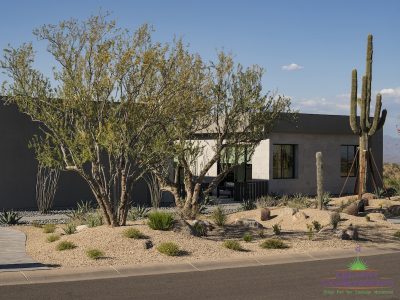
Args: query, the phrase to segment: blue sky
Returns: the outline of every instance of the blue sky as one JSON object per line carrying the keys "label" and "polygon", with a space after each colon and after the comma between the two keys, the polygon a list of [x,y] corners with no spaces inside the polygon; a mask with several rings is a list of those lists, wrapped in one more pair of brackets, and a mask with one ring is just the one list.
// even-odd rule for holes
{"label": "blue sky", "polygon": [[0,47],[3,48],[9,43],[16,46],[23,42],[33,41],[38,53],[37,66],[44,70],[50,70],[49,58],[45,51],[45,44],[36,42],[32,34],[32,29],[43,24],[54,23],[71,17],[84,19],[100,10],[112,12],[112,18],[116,19],[120,27],[125,27],[133,30],[145,22],[151,24],[155,27],[154,40],[169,41],[175,36],[182,37],[190,46],[192,50],[208,60],[214,59],[217,51],[223,49],[234,54],[237,61],[245,65],[257,64],[266,69],[263,84],[265,91],[276,90],[280,93],[291,97],[294,105],[302,112],[337,114],[348,114],[351,69],[358,68],[359,74],[364,73],[365,65],[366,38],[369,32],[374,35],[373,91],[383,91],[383,104],[389,111],[385,134],[396,136],[396,124],[400,124],[400,1],[395,0],[367,1],[363,0],[331,1],[314,0],[292,1],[236,1],[230,0],[166,1],[117,1],[84,0],[56,1],[13,1],[2,2],[2,16],[0,20]]}

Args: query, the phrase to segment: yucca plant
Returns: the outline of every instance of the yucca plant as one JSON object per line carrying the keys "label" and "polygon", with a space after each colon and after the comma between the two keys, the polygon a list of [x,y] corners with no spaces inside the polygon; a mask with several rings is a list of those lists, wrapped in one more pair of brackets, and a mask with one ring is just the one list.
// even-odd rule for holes
{"label": "yucca plant", "polygon": [[67,223],[63,229],[64,233],[68,235],[74,234],[76,231],[76,225],[73,223],[68,223],[68,225]]}
{"label": "yucca plant", "polygon": [[14,225],[18,224],[22,216],[20,216],[18,212],[14,212],[13,210],[9,211],[3,211],[3,213],[0,213],[0,224]]}

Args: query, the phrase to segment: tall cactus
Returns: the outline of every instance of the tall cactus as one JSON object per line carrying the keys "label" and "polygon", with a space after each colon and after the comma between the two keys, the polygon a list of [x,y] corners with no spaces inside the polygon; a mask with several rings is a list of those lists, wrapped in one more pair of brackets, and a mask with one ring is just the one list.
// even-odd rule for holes
{"label": "tall cactus", "polygon": [[316,155],[316,160],[317,180],[317,199],[318,207],[321,211],[323,208],[323,167],[322,156],[322,152],[317,152]]}
{"label": "tall cactus", "polygon": [[[362,194],[366,191],[367,171],[368,139],[378,130],[382,128],[385,122],[387,112],[385,108],[381,115],[382,101],[382,96],[378,93],[376,96],[375,112],[371,123],[370,116],[371,90],[372,76],[373,39],[373,35],[369,35],[367,44],[366,73],[362,78],[362,85],[361,98],[357,99],[357,71],[355,68],[352,72],[351,98],[350,119],[350,125],[353,132],[359,136],[359,186],[358,190],[359,198],[361,198]],[[357,106],[360,105],[360,113],[359,124],[357,117]]]}

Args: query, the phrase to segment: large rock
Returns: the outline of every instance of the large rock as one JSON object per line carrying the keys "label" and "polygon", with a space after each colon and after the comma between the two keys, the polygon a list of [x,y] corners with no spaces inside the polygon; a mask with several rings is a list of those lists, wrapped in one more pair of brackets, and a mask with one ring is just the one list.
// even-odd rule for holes
{"label": "large rock", "polygon": [[241,219],[236,219],[234,223],[235,225],[242,226],[250,228],[255,228],[260,229],[258,228],[263,228],[263,225],[256,221],[257,220],[245,218],[239,218]]}
{"label": "large rock", "polygon": [[151,249],[153,246],[153,244],[151,240],[147,240],[145,241],[144,242],[144,249]]}
{"label": "large rock", "polygon": [[347,228],[341,231],[337,231],[339,232],[339,237],[343,240],[358,240],[359,238],[358,227],[351,224],[347,227]]}
{"label": "large rock", "polygon": [[353,203],[349,205],[349,206],[344,209],[344,213],[351,215],[357,216],[358,214],[358,203]]}
{"label": "large rock", "polygon": [[368,202],[369,202],[368,200],[363,198],[362,200],[361,198],[361,200],[357,202],[358,210],[359,214],[361,212],[365,212],[365,207],[368,206]]}
{"label": "large rock", "polygon": [[369,213],[368,215],[371,221],[385,221],[386,219],[385,215],[381,213]]}
{"label": "large rock", "polygon": [[365,193],[362,195],[362,199],[366,199],[367,201],[370,200],[375,199],[375,195],[371,193]]}
{"label": "large rock", "polygon": [[387,210],[387,213],[391,216],[400,216],[400,205],[394,205],[390,206]]}
{"label": "large rock", "polygon": [[269,209],[267,208],[262,208],[260,211],[260,217],[261,221],[266,221],[270,219],[271,217],[271,213]]}
{"label": "large rock", "polygon": [[303,212],[299,211],[295,213],[292,217],[293,221],[297,221],[296,222],[300,221],[304,221],[309,217]]}

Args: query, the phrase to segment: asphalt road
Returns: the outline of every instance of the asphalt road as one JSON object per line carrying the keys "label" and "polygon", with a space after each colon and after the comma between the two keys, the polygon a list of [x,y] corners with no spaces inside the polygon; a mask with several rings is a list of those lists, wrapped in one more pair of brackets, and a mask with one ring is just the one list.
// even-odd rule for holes
{"label": "asphalt road", "polygon": [[[328,277],[335,277],[337,269],[345,269],[348,264],[352,262],[353,258],[264,266],[208,271],[120,278],[54,283],[7,286],[0,287],[0,299],[33,299],[73,300],[78,299],[144,299],[148,300],[155,299],[186,299],[190,300],[201,299],[211,300],[216,299],[282,299],[286,300],[297,299],[400,299],[400,253],[364,257],[363,260],[369,268],[377,270],[379,276],[393,279],[392,295],[378,296],[374,294],[370,295],[345,294],[355,291],[345,291],[340,296],[334,288],[328,291],[334,291],[334,295],[327,295],[322,280]],[[374,291],[378,289],[370,289]]]}

